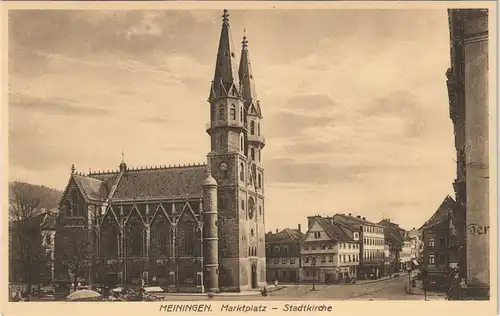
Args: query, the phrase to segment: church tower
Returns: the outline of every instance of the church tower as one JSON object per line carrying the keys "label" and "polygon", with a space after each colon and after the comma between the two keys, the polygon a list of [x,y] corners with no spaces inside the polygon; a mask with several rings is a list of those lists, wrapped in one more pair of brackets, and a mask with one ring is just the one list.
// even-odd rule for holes
{"label": "church tower", "polygon": [[224,9],[221,34],[217,54],[214,78],[210,90],[208,102],[210,103],[210,121],[207,125],[207,131],[211,139],[211,150],[207,157],[208,165],[217,184],[219,259],[219,286],[221,291],[241,291],[266,286],[265,265],[265,234],[263,218],[264,212],[263,179],[263,170],[261,162],[261,151],[264,146],[263,138],[260,134],[260,122],[262,118],[258,102],[255,97],[255,92],[246,39],[244,37],[241,61],[239,70],[232,40],[228,12]]}

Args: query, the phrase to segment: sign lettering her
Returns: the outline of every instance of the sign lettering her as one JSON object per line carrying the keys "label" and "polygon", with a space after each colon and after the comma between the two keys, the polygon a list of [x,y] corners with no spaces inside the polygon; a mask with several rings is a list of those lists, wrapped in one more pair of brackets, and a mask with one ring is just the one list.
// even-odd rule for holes
{"label": "sign lettering her", "polygon": [[473,223],[468,225],[468,234],[471,235],[484,235],[488,234],[488,229],[489,231],[490,226],[480,226],[476,224]]}

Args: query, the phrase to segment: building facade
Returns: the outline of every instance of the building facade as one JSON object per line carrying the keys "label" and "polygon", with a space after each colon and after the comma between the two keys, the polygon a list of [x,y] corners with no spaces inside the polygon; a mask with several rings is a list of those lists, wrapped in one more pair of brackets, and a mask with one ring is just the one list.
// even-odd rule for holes
{"label": "building facade", "polygon": [[423,244],[421,238],[421,234],[417,229],[413,228],[412,229],[409,233],[409,236],[411,240],[411,256],[412,260],[416,260],[417,262],[421,262],[422,256]]}
{"label": "building facade", "polygon": [[265,237],[266,245],[266,258],[267,262],[266,266],[267,278],[268,281],[291,282],[291,283],[300,282],[300,269],[301,265],[300,248],[300,243],[304,235],[301,231],[301,228],[299,224],[298,229],[291,229],[287,228],[280,231],[276,230],[276,233],[268,232]]}
{"label": "building facade", "polygon": [[456,203],[450,196],[447,196],[434,214],[420,229],[422,233],[422,241],[424,246],[423,251],[423,256],[422,267],[425,275],[424,282],[424,287],[428,289],[435,288],[447,289],[450,284],[450,262],[453,257],[453,251],[449,244],[451,232],[450,227],[450,219]]}
{"label": "building facade", "polygon": [[454,183],[457,206],[452,215],[452,233],[450,245],[453,250],[453,263],[458,264],[461,276],[466,278],[468,295],[485,298],[489,297],[490,280],[489,207],[489,106],[490,102],[489,87],[489,54],[488,33],[489,17],[487,9],[451,9],[448,11],[450,30],[450,44],[451,66],[446,73],[449,98],[450,116],[454,125],[455,143],[457,158],[457,175]]}
{"label": "building facade", "polygon": [[324,218],[318,216],[308,217],[309,228],[304,237],[301,243],[301,262],[300,277],[302,282],[334,283],[346,281],[350,279],[357,278],[357,270],[360,259],[360,245],[359,241],[360,235],[359,231],[354,231],[337,222],[332,217]]}
{"label": "building facade", "polygon": [[355,217],[350,214],[337,214],[333,216],[334,220],[350,227],[352,231],[356,230],[360,232],[359,266],[357,276],[361,279],[375,278],[376,279],[383,276],[384,268],[384,227],[381,225],[367,221],[365,217],[357,216]]}
{"label": "building facade", "polygon": [[[122,161],[117,171],[80,174],[73,169],[61,202],[56,234],[56,255],[57,261],[56,272],[62,279],[75,272],[90,283],[123,284],[158,283],[173,291],[199,292],[204,291],[241,291],[266,286],[265,234],[264,223],[264,172],[261,156],[265,140],[261,133],[262,113],[260,104],[257,98],[246,37],[243,38],[239,68],[237,68],[236,53],[232,40],[228,11],[224,10],[214,76],[209,92],[210,120],[206,126],[210,139],[210,151],[207,156],[207,164],[131,169]],[[85,258],[83,264],[68,266],[74,257]]]}

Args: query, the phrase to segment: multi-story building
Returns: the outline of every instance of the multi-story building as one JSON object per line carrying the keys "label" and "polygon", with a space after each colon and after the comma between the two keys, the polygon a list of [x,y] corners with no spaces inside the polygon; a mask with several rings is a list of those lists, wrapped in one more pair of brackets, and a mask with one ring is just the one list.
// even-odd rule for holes
{"label": "multi-story building", "polygon": [[457,168],[457,174],[454,184],[457,206],[452,215],[452,233],[451,246],[453,250],[453,263],[458,265],[461,277],[466,277],[468,295],[480,298],[489,298],[490,278],[490,264],[489,181],[489,106],[491,101],[489,91],[489,45],[488,41],[489,15],[488,9],[449,9],[449,15],[451,54],[451,65],[446,73],[449,97],[450,116],[454,126]]}
{"label": "multi-story building", "polygon": [[449,246],[450,232],[450,221],[451,215],[456,203],[450,196],[447,196],[434,214],[420,229],[422,232],[422,240],[424,245],[422,267],[427,276],[424,280],[424,287],[429,288],[448,288],[450,283],[449,275],[450,273],[449,264],[452,257],[452,250]]}
{"label": "multi-story building", "polygon": [[306,282],[324,282],[329,283],[340,282],[347,279],[357,278],[357,269],[360,259],[360,245],[359,241],[360,235],[359,231],[354,231],[345,225],[337,222],[332,217],[323,218],[319,216],[308,217],[309,228],[304,237],[301,243],[301,281]]}
{"label": "multi-story building", "polygon": [[276,230],[276,233],[268,232],[265,237],[266,247],[266,265],[267,279],[270,283],[271,281],[288,282],[300,282],[300,268],[301,264],[300,249],[300,243],[304,235],[299,224],[297,229],[292,229],[286,228],[280,231]]}
{"label": "multi-story building", "polygon": [[43,282],[48,283],[54,279],[55,275],[55,248],[56,226],[57,218],[59,213],[59,209],[52,209],[42,214],[40,227],[41,231],[41,239],[42,247],[45,251],[47,260],[46,264],[42,273]]}
{"label": "multi-story building", "polygon": [[411,231],[410,230],[408,234],[411,240],[411,256],[412,260],[414,260],[418,262],[421,262],[422,257],[423,244],[421,238],[421,234],[414,226]]}
{"label": "multi-story building", "polygon": [[367,221],[365,217],[342,214],[337,214],[333,216],[334,220],[350,227],[351,231],[358,231],[360,240],[360,258],[358,274],[358,278],[362,279],[371,278],[378,278],[383,276],[384,266],[384,227],[381,225]]}
{"label": "multi-story building", "polygon": [[409,237],[407,232],[404,232],[403,243],[403,245],[400,256],[401,264],[401,270],[406,270],[411,269],[413,265],[412,262],[411,249],[412,251],[411,244],[411,240]]}
{"label": "multi-story building", "polygon": [[[171,291],[242,291],[266,286],[265,234],[264,221],[264,172],[261,153],[266,142],[261,132],[262,107],[256,95],[247,38],[243,36],[239,69],[232,38],[228,12],[224,10],[213,79],[209,91],[209,121],[205,129],[210,137],[210,151],[207,156],[207,164],[196,164],[143,168],[129,168],[122,159],[119,169],[111,172],[93,172],[86,175],[75,172],[74,165],[61,202],[56,241],[56,257],[61,258],[80,255],[91,268],[87,278],[91,283],[126,284],[160,282]],[[68,268],[60,264],[55,273],[68,276]],[[72,247],[89,243],[88,247]]]}
{"label": "multi-story building", "polygon": [[384,276],[388,276],[395,272],[395,271],[397,267],[397,255],[396,257],[397,252],[391,251],[391,246],[389,242],[385,241],[384,248],[384,269],[383,274]]}

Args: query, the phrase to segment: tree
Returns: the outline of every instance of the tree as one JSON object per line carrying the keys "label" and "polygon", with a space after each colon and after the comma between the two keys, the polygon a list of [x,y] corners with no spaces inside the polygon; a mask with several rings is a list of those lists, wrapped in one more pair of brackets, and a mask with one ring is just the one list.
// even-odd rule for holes
{"label": "tree", "polygon": [[95,256],[95,251],[93,241],[89,237],[88,230],[82,229],[76,231],[73,229],[66,228],[61,234],[63,241],[62,250],[61,252],[62,256],[61,260],[64,267],[71,273],[74,290],[77,288],[79,278],[84,274],[85,269],[89,268],[92,260]]}
{"label": "tree", "polygon": [[43,197],[39,190],[34,186],[23,182],[14,182],[9,184],[9,236],[11,243],[10,251],[11,263],[10,269],[17,269],[20,273],[22,281],[27,283],[30,290],[33,284],[39,284],[40,278],[41,267],[47,263],[47,255],[41,243],[41,216],[45,210],[42,206]]}

